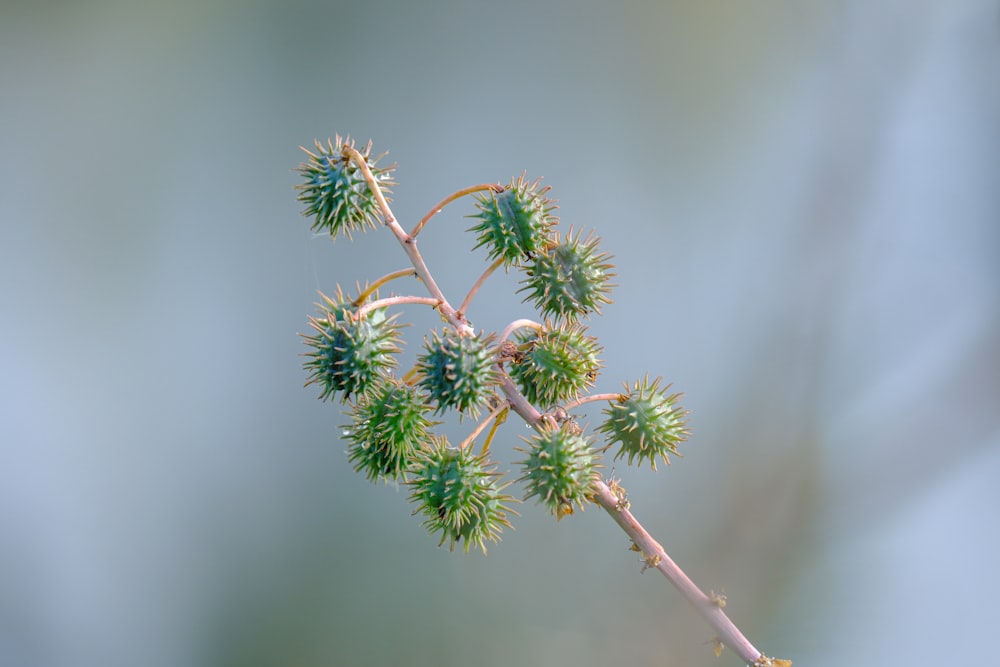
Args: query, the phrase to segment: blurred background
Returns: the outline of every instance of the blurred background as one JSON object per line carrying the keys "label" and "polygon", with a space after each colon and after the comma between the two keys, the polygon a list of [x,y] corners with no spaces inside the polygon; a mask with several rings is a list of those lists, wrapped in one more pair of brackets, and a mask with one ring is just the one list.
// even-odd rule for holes
{"label": "blurred background", "polygon": [[[702,589],[726,592],[730,615],[758,648],[798,665],[975,663],[981,661],[996,626],[1000,431],[1000,5],[994,0],[550,2],[7,1],[0,6],[0,664],[12,667],[470,665],[738,665],[734,654],[712,655],[710,630],[656,572],[645,572],[615,524],[596,507],[558,523],[532,502],[486,557],[441,549],[410,514],[406,488],[369,484],[351,470],[340,438],[341,405],[319,402],[298,357],[316,294],[400,268],[405,259],[385,232],[335,242],[311,233],[293,191],[302,147],[340,132],[367,141],[399,164],[393,209],[408,228],[441,197],[468,184],[544,176],[560,206],[562,228],[595,229],[618,266],[615,302],[591,326],[607,349],[598,391],[657,374],[684,393],[694,432],[680,459],[655,473],[616,466],[637,515]],[[486,263],[467,234],[471,202],[449,206],[420,239],[429,264],[456,303]],[[513,293],[518,277],[497,275],[469,312],[476,327],[495,328],[532,312]],[[410,360],[433,318],[412,307],[405,310]],[[506,470],[523,427],[510,420],[494,447]],[[459,439],[471,424],[447,425]]]}

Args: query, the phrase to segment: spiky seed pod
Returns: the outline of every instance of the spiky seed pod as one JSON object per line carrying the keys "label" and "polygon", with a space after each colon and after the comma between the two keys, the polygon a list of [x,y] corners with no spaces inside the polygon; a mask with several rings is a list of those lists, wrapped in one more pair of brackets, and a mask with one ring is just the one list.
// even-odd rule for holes
{"label": "spiky seed pod", "polygon": [[[377,219],[381,212],[376,198],[361,169],[344,151],[344,147],[354,147],[354,140],[337,135],[333,141],[328,140],[326,145],[316,140],[316,153],[302,148],[310,157],[296,169],[306,181],[295,188],[299,190],[298,199],[306,205],[302,215],[313,218],[312,230],[328,232],[334,239],[342,232],[350,239],[353,232],[377,227]],[[387,201],[394,182],[390,176],[396,165],[380,168],[375,165],[386,153],[371,158],[372,144],[370,140],[363,148],[359,149]]]}
{"label": "spiky seed pod", "polygon": [[586,328],[578,324],[563,323],[556,327],[547,326],[541,330],[521,330],[515,335],[523,352],[521,359],[509,365],[508,371],[518,384],[522,393],[529,401],[541,409],[546,409],[566,400],[574,398],[583,390],[592,385],[601,366],[598,356],[602,349],[595,338],[585,334]]}
{"label": "spiky seed pod", "polygon": [[494,366],[494,354],[492,348],[493,335],[463,335],[447,328],[441,337],[435,330],[429,339],[425,338],[425,352],[417,358],[417,369],[420,375],[419,384],[428,394],[437,407],[435,413],[439,414],[453,408],[463,413],[478,414],[479,408],[491,396],[497,380]]}
{"label": "spiky seed pod", "polygon": [[486,246],[491,260],[502,258],[506,267],[528,260],[544,250],[550,239],[550,228],[559,222],[551,213],[556,207],[553,201],[545,196],[551,187],[540,187],[540,179],[529,183],[523,174],[501,191],[478,195],[476,205],[478,212],[470,217],[477,219],[477,223],[467,231],[475,231],[478,236],[477,248]]}
{"label": "spiky seed pod", "polygon": [[358,319],[354,314],[354,307],[346,300],[338,286],[336,300],[321,294],[323,302],[317,305],[320,310],[319,316],[310,316],[309,321],[315,333],[304,336],[305,342],[312,350],[304,355],[309,359],[303,364],[311,373],[306,385],[317,383],[321,389],[320,399],[325,400],[337,392],[343,392],[342,401],[348,401],[353,395],[363,394],[377,378],[396,365],[400,338],[399,328],[395,323],[396,315],[387,316],[384,309],[377,309]]}
{"label": "spiky seed pod", "polygon": [[462,542],[466,552],[474,545],[486,553],[485,540],[497,542],[504,526],[510,526],[506,513],[513,512],[504,504],[514,499],[503,493],[507,484],[498,484],[498,475],[484,453],[480,455],[473,454],[470,447],[462,449],[450,447],[444,437],[432,439],[431,444],[421,452],[411,469],[412,477],[406,483],[413,489],[409,499],[417,505],[415,512],[424,516],[423,526],[432,534],[441,533],[439,545],[447,541],[451,550],[457,542]]}
{"label": "spiky seed pod", "polygon": [[427,418],[430,408],[419,389],[394,378],[386,377],[376,383],[366,395],[362,395],[350,411],[351,423],[347,428],[347,438],[350,444],[348,451],[349,460],[353,463],[356,471],[363,472],[370,481],[381,479],[397,481],[402,478],[422,444],[428,440],[432,422]]}
{"label": "spiky seed pod", "polygon": [[536,497],[559,519],[573,512],[574,505],[582,509],[592,490],[593,483],[597,475],[598,457],[587,438],[574,428],[554,428],[543,430],[529,439],[524,439],[529,445],[528,449],[517,448],[527,454],[527,458],[519,463],[523,472],[519,481],[525,481],[526,499]]}
{"label": "spiky seed pod", "polygon": [[677,444],[687,439],[689,433],[686,423],[687,410],[678,405],[679,393],[667,394],[669,386],[660,388],[661,377],[650,382],[647,377],[631,386],[625,385],[625,392],[602,411],[608,417],[598,430],[607,434],[608,448],[619,442],[621,446],[614,459],[625,457],[631,466],[636,459],[640,464],[646,459],[654,471],[658,458],[670,465],[669,454],[679,455]]}
{"label": "spiky seed pod", "polygon": [[611,273],[610,254],[599,252],[599,238],[589,233],[585,238],[580,231],[575,236],[571,229],[566,238],[560,241],[557,234],[552,244],[525,267],[527,276],[518,292],[529,292],[524,301],[532,300],[539,311],[546,317],[575,320],[601,310],[602,305],[612,302],[608,295],[613,285],[609,281],[615,274]]}

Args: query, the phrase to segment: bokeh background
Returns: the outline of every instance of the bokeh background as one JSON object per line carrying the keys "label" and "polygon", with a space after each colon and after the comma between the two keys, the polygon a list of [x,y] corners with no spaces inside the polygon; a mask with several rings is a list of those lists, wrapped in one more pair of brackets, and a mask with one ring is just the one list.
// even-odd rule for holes
{"label": "bokeh background", "polygon": [[[641,569],[623,534],[596,508],[557,523],[531,502],[487,557],[440,550],[410,514],[406,489],[368,483],[349,469],[339,406],[318,401],[298,358],[316,294],[400,267],[404,259],[385,232],[334,243],[309,231],[293,189],[302,146],[341,133],[368,140],[399,164],[394,209],[408,227],[446,193],[474,183],[543,176],[560,202],[562,226],[597,230],[618,265],[616,300],[591,327],[607,348],[598,390],[610,391],[649,372],[684,392],[694,432],[680,459],[656,473],[617,467],[637,515],[701,587],[727,593],[731,616],[760,649],[802,665],[979,663],[990,658],[1000,557],[1000,4],[987,0],[562,2],[46,1],[0,3],[0,664],[13,667],[479,665],[737,665],[736,656],[711,654],[710,631],[660,576]],[[486,262],[464,231],[471,204],[449,206],[422,237],[422,248],[444,288],[458,300]],[[478,327],[495,328],[531,312],[512,295],[517,277],[498,275],[469,314]],[[413,307],[405,311],[411,356],[433,318]],[[522,428],[511,420],[495,447],[506,468]],[[446,425],[458,438],[469,424]]]}

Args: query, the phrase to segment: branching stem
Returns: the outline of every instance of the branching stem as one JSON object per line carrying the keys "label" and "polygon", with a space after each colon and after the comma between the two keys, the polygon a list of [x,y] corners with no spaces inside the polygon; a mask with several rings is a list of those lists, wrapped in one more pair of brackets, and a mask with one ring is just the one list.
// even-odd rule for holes
{"label": "branching stem", "polygon": [[[766,658],[760,651],[756,649],[731,621],[721,608],[712,602],[711,598],[701,591],[668,555],[660,544],[656,542],[628,510],[622,507],[618,496],[613,493],[605,482],[597,480],[594,489],[594,501],[605,509],[639,548],[650,565],[660,571],[696,609],[715,631],[719,640],[749,665],[753,665]],[[525,399],[511,379],[503,372],[501,387],[513,410],[536,430],[541,430],[547,418]]]}
{"label": "branching stem", "polygon": [[[649,534],[604,481],[597,480],[594,485],[593,500],[606,510],[641,551],[649,567],[656,567],[688,601],[715,631],[719,640],[749,665],[786,664],[768,658],[753,646],[712,599],[700,590]],[[416,246],[416,236],[430,218],[447,204],[469,193],[500,186],[475,186],[456,192],[438,204],[408,235],[397,222],[363,155],[351,146],[345,145],[342,151],[351,158],[362,172],[381,209],[385,224],[390,228],[411,261],[417,276],[426,286],[432,297],[390,297],[367,304],[358,310],[359,316],[375,308],[402,303],[424,303],[435,306],[460,333],[475,333],[462,314],[451,306],[434,280]],[[501,389],[511,408],[535,430],[557,427],[552,416],[541,414],[523,395],[498,360],[497,365]],[[542,324],[522,318],[510,323],[499,337],[501,344],[518,328],[527,327],[542,329]],[[467,447],[508,405],[499,405],[491,413],[461,445]],[[615,400],[619,394],[602,394],[578,400],[566,407],[576,407],[586,402],[601,400]],[[472,292],[478,289],[479,281]]]}
{"label": "branching stem", "polygon": [[382,212],[384,223],[389,227],[411,262],[419,279],[425,284],[432,297],[438,301],[441,314],[461,333],[474,335],[474,330],[450,304],[433,278],[422,256],[418,251],[416,238],[409,236],[398,223],[385,197],[364,156],[356,149],[346,143],[342,149],[344,154],[350,157],[362,172]]}

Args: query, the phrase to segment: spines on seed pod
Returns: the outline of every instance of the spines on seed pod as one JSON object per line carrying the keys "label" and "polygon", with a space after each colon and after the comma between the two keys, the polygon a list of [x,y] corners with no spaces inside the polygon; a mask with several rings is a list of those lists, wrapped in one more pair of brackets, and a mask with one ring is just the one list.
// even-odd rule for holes
{"label": "spines on seed pod", "polygon": [[[354,147],[354,140],[337,135],[334,140],[328,140],[325,145],[319,141],[315,141],[315,152],[303,148],[309,158],[296,169],[306,182],[295,187],[299,190],[298,199],[306,205],[302,215],[313,218],[312,229],[328,233],[334,239],[342,233],[350,239],[353,232],[363,231],[367,228],[376,228],[379,206],[375,196],[361,169],[344,149]],[[372,144],[370,140],[366,145],[358,150],[372,173],[384,196],[388,199],[391,186],[395,184],[390,175],[396,166],[378,167],[377,163],[385,154],[371,157]]]}

